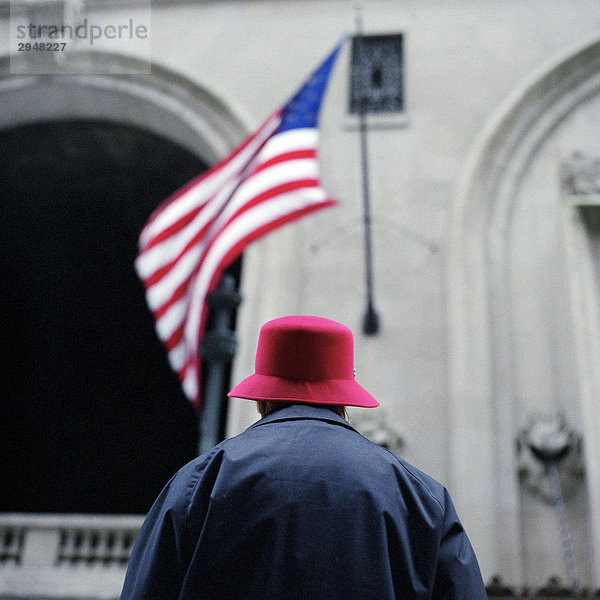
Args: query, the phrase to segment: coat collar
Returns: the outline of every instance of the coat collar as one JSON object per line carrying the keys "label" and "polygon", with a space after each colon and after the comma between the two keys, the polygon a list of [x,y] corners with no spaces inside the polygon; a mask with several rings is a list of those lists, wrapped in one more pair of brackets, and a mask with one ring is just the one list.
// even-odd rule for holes
{"label": "coat collar", "polygon": [[281,422],[295,420],[318,420],[341,426],[356,432],[356,430],[344,419],[329,409],[310,405],[300,404],[294,404],[290,406],[283,408],[272,413],[261,419],[249,427],[250,429],[271,423]]}

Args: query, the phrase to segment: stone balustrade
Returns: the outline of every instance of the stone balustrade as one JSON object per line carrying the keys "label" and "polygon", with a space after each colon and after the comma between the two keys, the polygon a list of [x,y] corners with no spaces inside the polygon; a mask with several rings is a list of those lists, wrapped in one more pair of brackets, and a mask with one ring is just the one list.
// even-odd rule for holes
{"label": "stone balustrade", "polygon": [[0,598],[8,600],[30,598],[43,599],[115,599],[119,596],[129,557],[144,516],[108,515],[50,515],[3,513],[0,517]]}

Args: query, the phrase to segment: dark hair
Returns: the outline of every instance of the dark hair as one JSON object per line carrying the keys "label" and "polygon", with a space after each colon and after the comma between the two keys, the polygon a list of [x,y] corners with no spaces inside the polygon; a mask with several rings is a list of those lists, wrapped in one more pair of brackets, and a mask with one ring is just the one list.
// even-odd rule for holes
{"label": "dark hair", "polygon": [[[291,402],[278,402],[258,401],[257,404],[258,410],[261,416],[264,417],[276,411],[295,404]],[[346,407],[342,405],[310,404],[308,405],[328,409],[345,419],[347,418],[347,414]]]}

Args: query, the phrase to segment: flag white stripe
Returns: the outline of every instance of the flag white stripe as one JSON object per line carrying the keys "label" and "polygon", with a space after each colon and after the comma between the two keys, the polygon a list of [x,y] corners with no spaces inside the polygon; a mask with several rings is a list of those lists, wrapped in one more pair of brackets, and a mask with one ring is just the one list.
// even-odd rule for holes
{"label": "flag white stripe", "polygon": [[187,358],[187,354],[185,346],[185,343],[180,343],[171,349],[168,353],[168,357],[171,367],[174,372],[179,373],[184,366],[186,362]]}
{"label": "flag white stripe", "polygon": [[192,369],[188,369],[182,382],[182,388],[187,398],[192,401],[197,398],[199,390],[198,373]]}
{"label": "flag white stripe", "polygon": [[181,381],[184,393],[189,400],[192,401],[196,398],[199,390],[198,374],[196,370],[192,368],[187,368],[185,371],[181,371],[178,373]]}
{"label": "flag white stripe", "polygon": [[188,303],[187,298],[183,297],[172,304],[156,321],[156,328],[159,338],[163,341],[168,340],[182,323],[185,318]]}
{"label": "flag white stripe", "polygon": [[261,150],[259,154],[259,162],[265,162],[277,156],[288,152],[305,149],[316,149],[319,142],[319,134],[318,130],[309,128],[300,128],[283,131],[271,137]]}

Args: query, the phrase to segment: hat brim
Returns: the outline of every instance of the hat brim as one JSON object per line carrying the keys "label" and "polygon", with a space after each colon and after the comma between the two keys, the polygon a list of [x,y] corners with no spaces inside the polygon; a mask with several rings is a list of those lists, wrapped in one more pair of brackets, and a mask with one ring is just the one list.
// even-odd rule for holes
{"label": "hat brim", "polygon": [[353,379],[331,379],[315,381],[293,380],[267,375],[254,374],[242,381],[228,393],[229,397],[249,399],[257,401],[280,402],[289,402],[332,405],[343,405],[370,408],[379,407],[379,402],[368,392]]}

